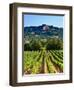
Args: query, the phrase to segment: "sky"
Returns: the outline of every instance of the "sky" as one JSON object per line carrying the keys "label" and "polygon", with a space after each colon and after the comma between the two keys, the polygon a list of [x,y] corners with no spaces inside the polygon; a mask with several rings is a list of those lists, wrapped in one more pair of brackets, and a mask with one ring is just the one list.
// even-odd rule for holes
{"label": "sky", "polygon": [[38,15],[28,14],[24,14],[24,27],[29,26],[38,26],[43,24],[56,26],[57,27],[63,27],[64,26],[64,22],[63,24],[64,20],[64,16],[60,16],[59,14],[59,16],[53,15]]}

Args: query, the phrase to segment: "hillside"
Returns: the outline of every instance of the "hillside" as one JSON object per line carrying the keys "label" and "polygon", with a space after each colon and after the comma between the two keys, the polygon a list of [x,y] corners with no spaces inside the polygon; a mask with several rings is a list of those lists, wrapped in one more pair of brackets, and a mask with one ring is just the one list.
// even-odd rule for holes
{"label": "hillside", "polygon": [[43,38],[53,38],[54,37],[58,38],[63,39],[63,28],[56,27],[44,24],[43,24],[39,26],[34,26],[24,27],[24,37],[37,37],[40,38],[38,37]]}

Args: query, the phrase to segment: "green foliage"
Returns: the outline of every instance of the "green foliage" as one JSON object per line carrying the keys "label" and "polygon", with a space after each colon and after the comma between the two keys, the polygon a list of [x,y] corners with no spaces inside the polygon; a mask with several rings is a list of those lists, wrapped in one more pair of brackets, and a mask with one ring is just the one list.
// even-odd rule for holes
{"label": "green foliage", "polygon": [[29,43],[25,43],[27,44],[24,44],[24,50],[26,51],[30,51],[31,49],[31,45]]}
{"label": "green foliage", "polygon": [[38,40],[33,40],[30,42],[31,48],[31,50],[37,51],[35,50],[40,50],[42,46],[40,41]]}
{"label": "green foliage", "polygon": [[46,50],[62,50],[63,48],[63,43],[61,39],[55,38],[51,38],[50,40],[49,38],[46,46]]}
{"label": "green foliage", "polygon": [[53,56],[53,57],[59,61],[59,62],[63,63],[63,60],[57,56],[54,52],[55,51],[50,51],[50,52]]}
{"label": "green foliage", "polygon": [[63,62],[60,62],[60,59],[59,62],[57,58],[56,60],[50,52],[49,51],[49,55],[51,60],[55,65],[60,66],[58,67],[62,70],[60,71],[63,71]]}
{"label": "green foliage", "polygon": [[[33,74],[48,73],[52,73],[63,72],[63,60],[60,60],[62,59],[58,57],[60,54],[63,54],[62,50],[54,50],[46,51],[44,47],[41,51],[25,51],[24,54],[24,70],[25,74]],[[59,55],[57,55],[53,52],[60,53]],[[55,67],[58,67],[60,71],[57,71],[59,70]],[[47,70],[45,70],[46,68],[44,67],[47,67]],[[46,71],[48,72],[45,72]]]}
{"label": "green foliage", "polygon": [[38,58],[41,53],[42,52],[30,51],[25,51],[24,54],[24,70],[26,74],[31,74],[35,64],[36,64],[36,62]]}
{"label": "green foliage", "polygon": [[42,39],[36,39],[32,38],[29,42],[30,43],[25,43],[24,46],[24,50],[26,51],[30,51],[35,50],[33,51],[41,50],[43,47],[47,50],[62,50],[63,48],[63,41],[62,40],[58,38],[54,38]]}
{"label": "green foliage", "polygon": [[49,56],[49,52],[48,55],[45,57],[48,69],[48,72],[51,73],[56,73],[56,69],[54,67],[52,62],[51,61],[50,57]]}

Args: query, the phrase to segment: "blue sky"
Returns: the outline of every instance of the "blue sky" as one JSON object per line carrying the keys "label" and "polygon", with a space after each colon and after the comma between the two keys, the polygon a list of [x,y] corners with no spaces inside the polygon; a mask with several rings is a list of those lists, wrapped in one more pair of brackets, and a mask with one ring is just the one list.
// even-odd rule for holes
{"label": "blue sky", "polygon": [[36,15],[28,14],[24,14],[24,27],[29,26],[38,26],[44,24],[51,25],[59,27],[63,27],[64,25],[63,24],[64,20],[64,16],[60,16],[52,15]]}

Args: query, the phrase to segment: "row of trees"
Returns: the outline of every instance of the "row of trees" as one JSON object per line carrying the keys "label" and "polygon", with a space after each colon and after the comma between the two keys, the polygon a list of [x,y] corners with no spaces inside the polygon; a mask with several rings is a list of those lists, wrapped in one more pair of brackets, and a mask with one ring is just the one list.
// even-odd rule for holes
{"label": "row of trees", "polygon": [[42,50],[40,49],[45,48],[47,50],[62,50],[63,48],[63,41],[61,39],[57,38],[51,38],[47,39],[39,39],[41,40],[36,39],[32,39],[29,43],[25,43],[24,46],[24,50],[26,51],[30,51],[35,50],[33,51]]}

